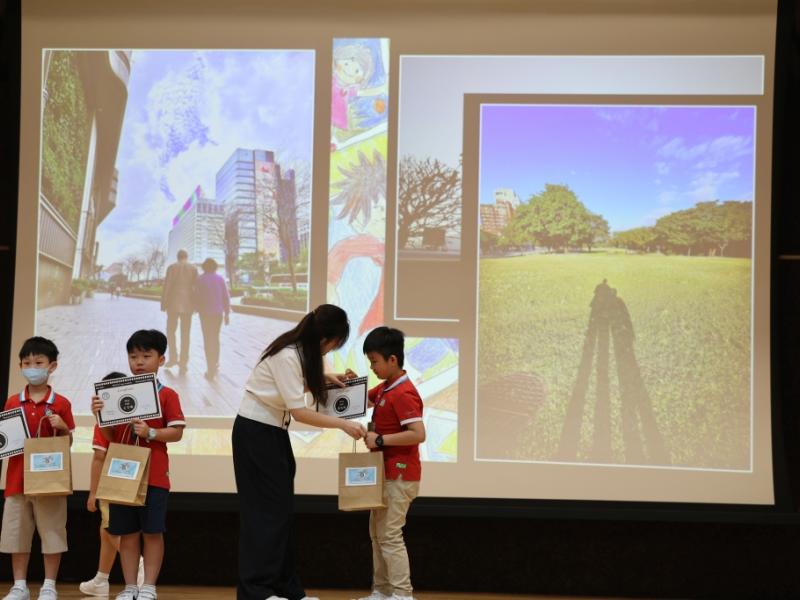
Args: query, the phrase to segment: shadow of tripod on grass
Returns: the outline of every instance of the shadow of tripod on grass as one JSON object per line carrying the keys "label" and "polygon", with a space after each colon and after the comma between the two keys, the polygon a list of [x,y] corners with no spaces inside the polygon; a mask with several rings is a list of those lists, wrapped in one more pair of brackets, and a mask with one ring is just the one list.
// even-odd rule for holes
{"label": "shadow of tripod on grass", "polygon": [[629,464],[669,464],[669,454],[655,420],[651,401],[643,380],[634,350],[634,331],[627,306],[605,279],[595,289],[579,368],[567,410],[556,459],[566,461],[577,460],[589,384],[593,365],[596,373],[593,437],[589,458],[593,462],[613,462],[610,380],[612,374],[611,359],[612,342],[618,384],[622,434],[625,462]]}

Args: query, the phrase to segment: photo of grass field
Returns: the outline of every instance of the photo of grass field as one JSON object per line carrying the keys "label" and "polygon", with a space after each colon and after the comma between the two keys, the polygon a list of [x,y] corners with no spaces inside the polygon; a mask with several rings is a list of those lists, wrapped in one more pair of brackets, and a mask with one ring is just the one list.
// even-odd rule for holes
{"label": "photo of grass field", "polygon": [[[753,186],[753,120],[742,107],[622,107],[483,105],[482,109],[476,430],[476,459],[749,470],[751,457],[751,265]],[[560,126],[559,141],[542,150],[541,140]]]}

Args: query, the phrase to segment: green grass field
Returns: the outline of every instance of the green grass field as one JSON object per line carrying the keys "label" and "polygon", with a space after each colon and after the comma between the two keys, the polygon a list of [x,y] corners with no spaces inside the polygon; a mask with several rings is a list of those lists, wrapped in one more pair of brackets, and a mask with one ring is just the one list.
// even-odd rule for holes
{"label": "green grass field", "polygon": [[[509,457],[524,460],[552,460],[556,455],[569,399],[574,388],[585,339],[594,289],[605,277],[628,308],[635,336],[634,351],[660,433],[667,444],[670,465],[704,468],[749,468],[750,442],[750,259],[641,255],[599,251],[587,254],[541,255],[481,259],[480,264],[478,386],[503,375],[517,372],[536,373],[545,380],[546,397]],[[626,462],[622,433],[618,380],[613,351],[609,364],[613,461]],[[596,372],[593,367],[582,422],[578,460],[591,460]]]}

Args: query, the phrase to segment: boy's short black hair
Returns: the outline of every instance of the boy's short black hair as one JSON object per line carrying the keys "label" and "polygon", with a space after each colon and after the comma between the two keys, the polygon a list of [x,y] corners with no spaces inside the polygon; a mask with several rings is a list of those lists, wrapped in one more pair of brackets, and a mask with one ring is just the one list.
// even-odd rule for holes
{"label": "boy's short black hair", "polygon": [[117,379],[127,377],[127,375],[123,373],[115,371],[111,371],[113,372],[110,372],[102,378],[102,381],[108,381],[106,380]]}
{"label": "boy's short black hair", "polygon": [[159,356],[165,355],[167,348],[167,338],[162,332],[154,329],[148,330],[139,330],[133,333],[127,342],[126,347],[128,354],[135,350],[139,350],[143,351],[154,350],[158,352]]}
{"label": "boy's short black hair", "polygon": [[391,355],[396,356],[399,368],[402,368],[404,363],[404,333],[398,329],[382,326],[371,331],[364,340],[363,347],[363,353],[377,352],[387,361]]}
{"label": "boy's short black hair", "polygon": [[46,338],[38,336],[34,336],[26,340],[23,344],[19,353],[19,357],[20,361],[29,356],[34,355],[45,355],[51,363],[57,360],[59,352],[54,342]]}

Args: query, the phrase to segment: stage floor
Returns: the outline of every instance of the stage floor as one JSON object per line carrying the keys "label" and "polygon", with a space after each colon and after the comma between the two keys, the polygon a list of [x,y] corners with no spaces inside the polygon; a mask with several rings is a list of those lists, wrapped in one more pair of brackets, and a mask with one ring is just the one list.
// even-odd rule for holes
{"label": "stage floor", "polygon": [[[158,600],[235,600],[235,590],[231,588],[179,586],[158,586]],[[416,600],[582,600],[575,596],[513,595],[507,595],[472,593],[420,592],[414,595]],[[308,595],[319,597],[323,600],[350,600],[366,595],[367,591],[317,590],[307,590]],[[79,592],[73,584],[60,583],[58,586],[59,600],[74,600],[89,598]],[[112,593],[110,599],[120,590],[122,586],[112,586]],[[39,587],[34,584],[31,586],[34,599]],[[594,597],[590,600],[614,600]]]}

